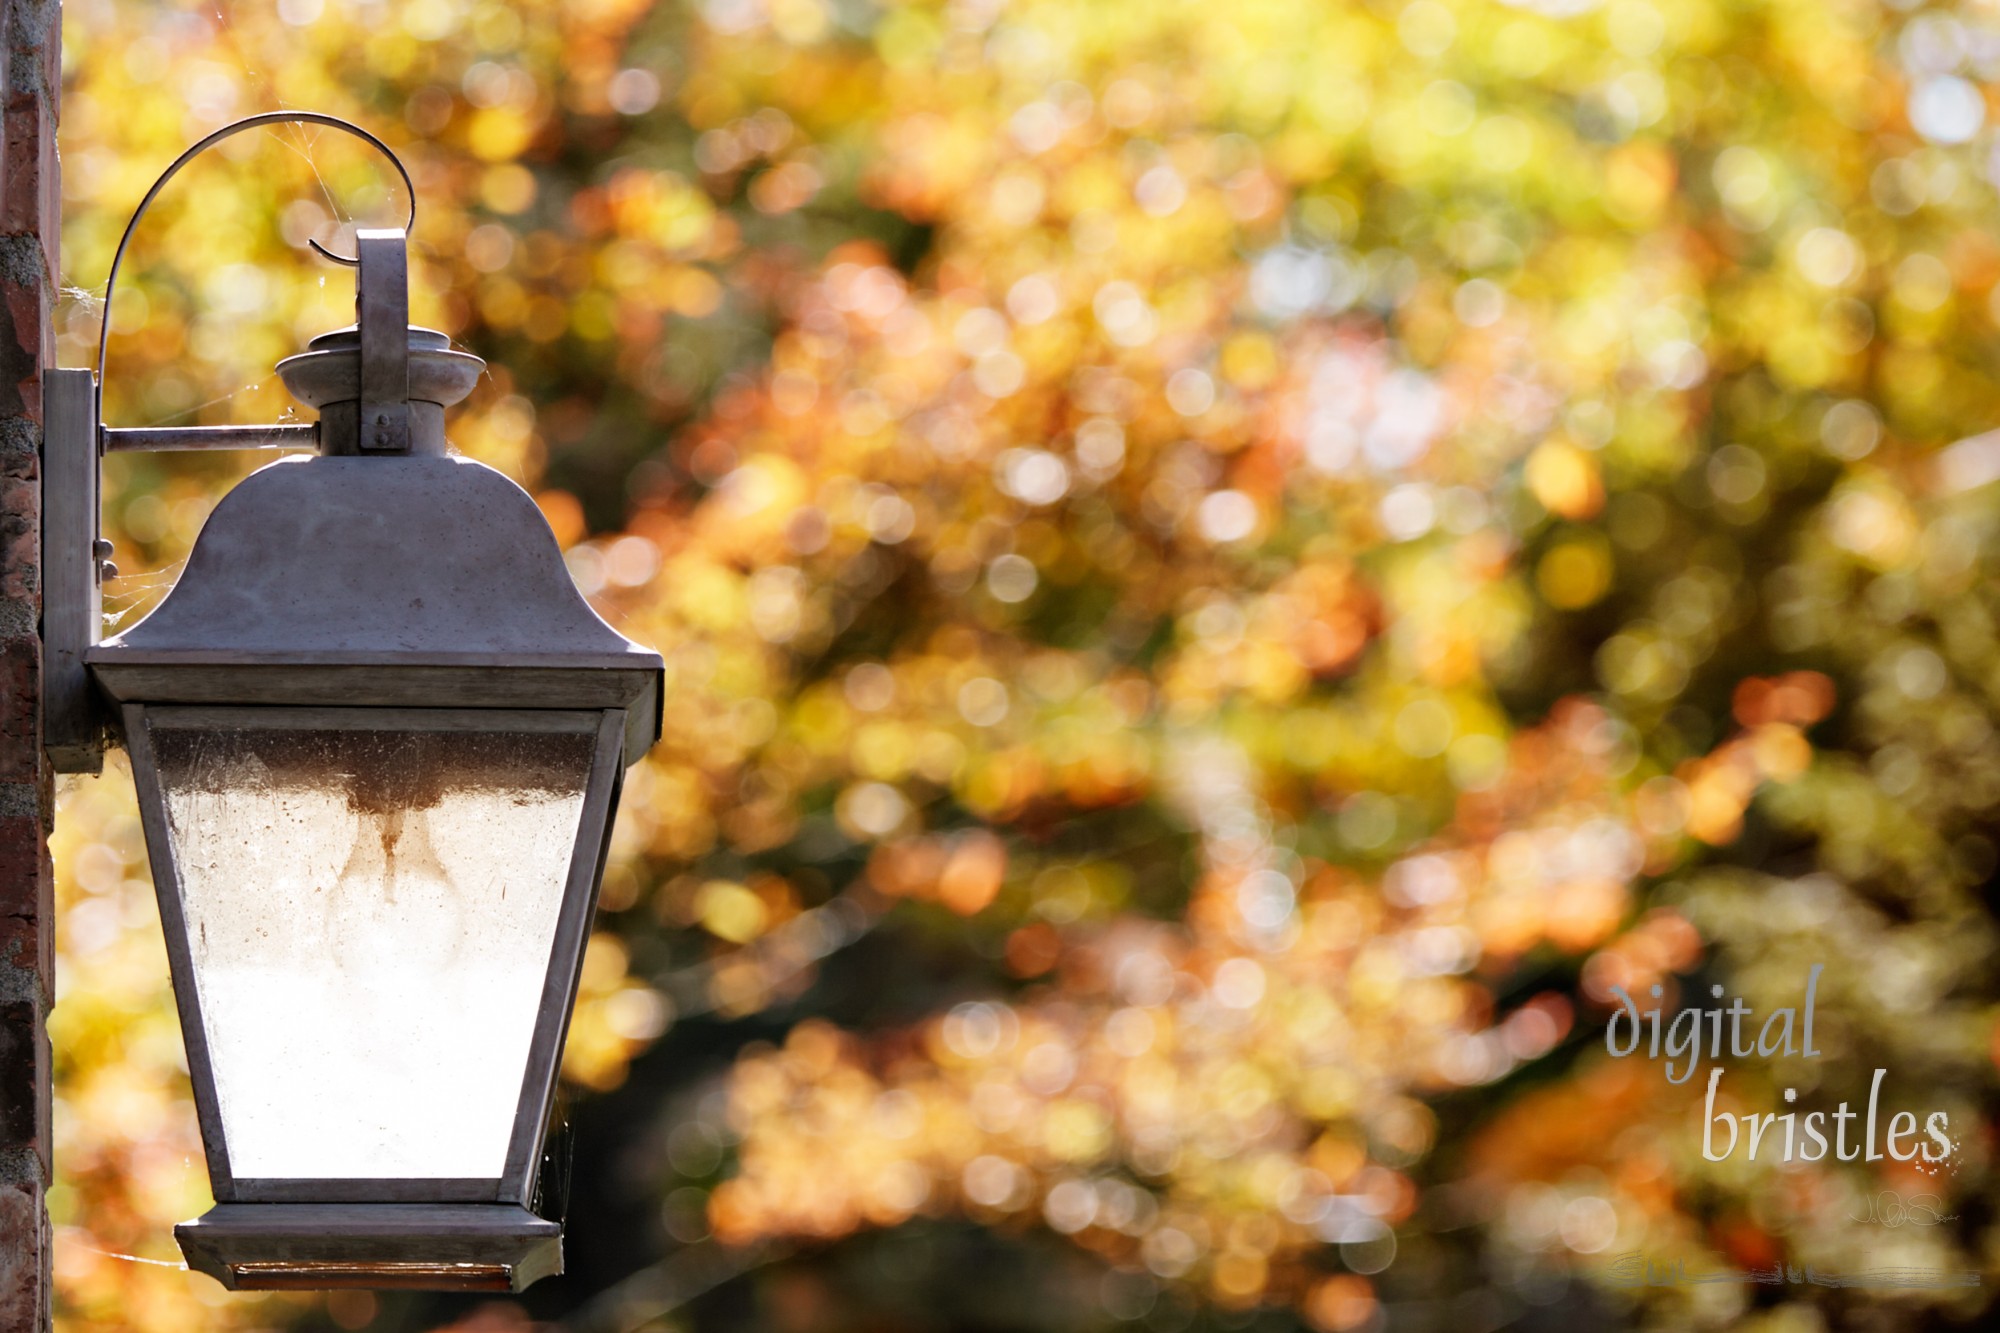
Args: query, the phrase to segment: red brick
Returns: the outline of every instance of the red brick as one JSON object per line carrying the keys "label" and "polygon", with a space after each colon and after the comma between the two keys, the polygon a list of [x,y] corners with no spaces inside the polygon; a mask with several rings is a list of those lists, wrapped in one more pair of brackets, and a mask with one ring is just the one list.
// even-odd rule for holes
{"label": "red brick", "polygon": [[39,749],[39,643],[32,638],[12,637],[0,641],[0,782],[39,782],[41,768]]}
{"label": "red brick", "polygon": [[6,109],[4,121],[6,190],[4,199],[0,199],[0,229],[9,234],[33,234],[39,232],[43,206],[41,176],[44,160],[40,132],[44,111],[32,97],[14,99]]}
{"label": "red brick", "polygon": [[46,1269],[49,1237],[42,1187],[39,1183],[0,1183],[0,1329],[12,1333],[27,1333],[47,1327],[48,1297]]}
{"label": "red brick", "polygon": [[0,916],[33,916],[41,910],[41,896],[37,869],[47,858],[43,821],[37,814],[23,813],[0,817]]}
{"label": "red brick", "polygon": [[48,1147],[47,1137],[46,1092],[50,1076],[46,1034],[38,1001],[0,1002],[0,1141],[33,1147],[36,1157],[46,1164]]}
{"label": "red brick", "polygon": [[40,578],[39,483],[37,479],[0,475],[0,598],[38,607]]}
{"label": "red brick", "polygon": [[44,337],[41,331],[49,326],[49,292],[42,282],[23,284],[0,278],[0,305],[5,305],[4,314],[0,314],[0,364],[14,391],[10,394],[0,387],[0,401],[10,413],[21,415],[34,422],[40,422],[40,374]]}

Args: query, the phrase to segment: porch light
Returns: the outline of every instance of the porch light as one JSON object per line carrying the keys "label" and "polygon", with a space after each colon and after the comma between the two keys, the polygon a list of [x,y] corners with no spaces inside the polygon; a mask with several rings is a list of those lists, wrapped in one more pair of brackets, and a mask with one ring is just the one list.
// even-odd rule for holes
{"label": "porch light", "polygon": [[[277,366],[289,390],[319,415],[314,425],[123,431],[100,425],[101,381],[86,371],[51,371],[46,382],[48,748],[66,770],[95,770],[104,744],[123,743],[134,773],[216,1207],[175,1232],[191,1266],[241,1290],[383,1287],[514,1290],[561,1268],[561,1221],[536,1211],[544,1135],[622,774],[658,738],[663,662],[601,621],[570,581],[553,533],[530,497],[498,471],[448,451],[443,411],[470,393],[485,363],[408,324],[404,229],[359,232],[356,266],[358,320]],[[103,553],[97,535],[99,457],[122,448],[317,447],[254,472],[215,506],[174,588],[152,614],[112,639],[94,643]],[[225,136],[279,119],[325,124],[381,142],[333,117],[287,112],[242,120],[200,142],[163,174],[146,203],[191,156]]]}

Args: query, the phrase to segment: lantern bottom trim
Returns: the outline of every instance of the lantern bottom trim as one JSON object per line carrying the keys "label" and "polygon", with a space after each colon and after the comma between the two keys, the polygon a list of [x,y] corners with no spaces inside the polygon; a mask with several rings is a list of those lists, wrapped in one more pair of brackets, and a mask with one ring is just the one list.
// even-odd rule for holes
{"label": "lantern bottom trim", "polygon": [[220,1204],[199,1219],[175,1227],[176,1238],[191,1268],[217,1279],[229,1290],[409,1289],[451,1291],[519,1291],[543,1277],[562,1272],[561,1226],[516,1205],[446,1204],[231,1204]]}

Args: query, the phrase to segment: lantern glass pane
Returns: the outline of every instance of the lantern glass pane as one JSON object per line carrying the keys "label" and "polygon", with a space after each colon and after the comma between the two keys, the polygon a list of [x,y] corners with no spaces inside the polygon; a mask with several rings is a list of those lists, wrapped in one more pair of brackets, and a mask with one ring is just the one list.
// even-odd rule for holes
{"label": "lantern glass pane", "polygon": [[238,1178],[494,1178],[502,1175],[582,811],[593,737],[577,733],[243,728],[157,728],[151,733],[181,887],[184,922],[231,1172]]}

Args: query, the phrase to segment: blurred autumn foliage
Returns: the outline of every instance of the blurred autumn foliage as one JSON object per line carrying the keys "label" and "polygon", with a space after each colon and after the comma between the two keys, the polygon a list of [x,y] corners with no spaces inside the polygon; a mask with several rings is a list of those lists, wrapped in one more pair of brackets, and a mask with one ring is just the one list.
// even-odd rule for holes
{"label": "blurred autumn foliage", "polygon": [[[89,363],[111,245],[150,178],[191,140],[240,113],[299,105],[350,116],[397,143],[418,182],[414,310],[492,364],[452,438],[533,490],[595,605],[669,662],[665,739],[630,776],[566,1062],[577,1129],[567,1277],[499,1304],[409,1296],[237,1297],[176,1269],[169,1227],[208,1203],[129,778],[71,782],[59,813],[58,1327],[84,1330],[953,1329],[1913,1328],[1980,1325],[1990,1290],[1616,1284],[1620,1254],[1724,1266],[1993,1270],[1994,888],[2000,820],[2000,433],[2000,252],[1988,78],[2000,80],[2000,7],[1858,0],[1088,0],[277,0],[68,0],[64,360]],[[234,141],[162,199],[112,309],[107,408],[113,424],[270,419],[288,408],[270,365],[352,314],[348,281],[302,248],[398,210],[377,163],[331,136],[281,131]],[[1960,1148],[1941,1178],[1896,1163],[1704,1161],[1699,1088],[1604,1054],[1611,989],[1790,1006],[1816,963],[1821,1057],[1731,1063],[1732,1102],[1861,1102],[1882,1067],[1896,1104],[1947,1110]],[[218,494],[257,459],[123,456],[106,464],[119,624],[158,599]],[[1935,1192],[1948,1222],[1884,1229],[1852,1220],[1879,1189]]]}

